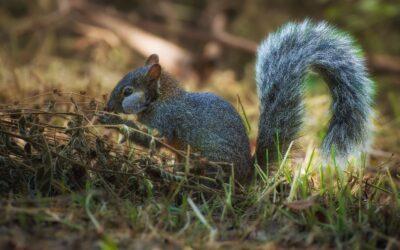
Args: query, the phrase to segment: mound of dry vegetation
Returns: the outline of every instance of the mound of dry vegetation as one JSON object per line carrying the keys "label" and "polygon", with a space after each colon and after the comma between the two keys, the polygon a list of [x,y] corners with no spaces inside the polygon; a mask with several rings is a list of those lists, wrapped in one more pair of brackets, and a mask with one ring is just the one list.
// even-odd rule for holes
{"label": "mound of dry vegetation", "polygon": [[180,249],[188,246],[195,247],[221,248],[236,246],[247,247],[316,246],[369,246],[394,248],[399,246],[400,210],[400,177],[396,165],[386,163],[372,168],[363,165],[360,171],[340,173],[322,171],[312,164],[312,154],[301,164],[286,158],[279,165],[265,171],[256,168],[256,179],[247,187],[235,185],[232,179],[226,183],[215,181],[203,175],[199,165],[204,160],[186,156],[185,163],[178,163],[167,153],[154,149],[144,149],[130,143],[118,144],[116,128],[123,132],[125,128],[117,126],[108,128],[96,123],[98,115],[102,113],[102,101],[88,96],[84,93],[63,93],[56,89],[20,101],[2,105],[0,112],[0,215],[0,246],[14,248],[92,248],[115,249],[119,247],[139,249],[154,247]]}

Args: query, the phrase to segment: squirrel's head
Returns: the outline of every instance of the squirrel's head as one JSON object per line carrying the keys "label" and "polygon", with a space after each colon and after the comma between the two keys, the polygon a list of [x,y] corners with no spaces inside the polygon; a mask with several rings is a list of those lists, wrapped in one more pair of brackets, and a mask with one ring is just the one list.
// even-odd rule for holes
{"label": "squirrel's head", "polygon": [[112,92],[107,105],[106,110],[110,112],[132,114],[136,114],[143,111],[148,108],[150,104],[156,100],[158,96],[159,81],[161,74],[161,67],[159,63],[158,55],[152,54],[147,59],[144,66],[131,71],[120,80]]}

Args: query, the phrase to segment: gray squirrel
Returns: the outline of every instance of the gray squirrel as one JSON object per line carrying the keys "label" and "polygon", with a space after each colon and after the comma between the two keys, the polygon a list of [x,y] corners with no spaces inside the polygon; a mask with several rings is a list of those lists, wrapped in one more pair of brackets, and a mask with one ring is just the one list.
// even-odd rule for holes
{"label": "gray squirrel", "polygon": [[[257,52],[256,71],[257,92],[260,102],[260,115],[256,151],[252,157],[248,136],[243,122],[239,114],[231,104],[212,93],[193,93],[183,90],[177,81],[162,69],[157,55],[153,54],[147,60],[144,66],[131,71],[121,79],[112,92],[106,107],[107,111],[119,113],[136,114],[139,122],[157,130],[169,145],[184,150],[189,144],[192,150],[211,161],[233,163],[236,177],[240,180],[246,180],[253,174],[255,162],[263,167],[278,160],[279,154],[286,151],[291,141],[295,139],[301,126],[303,117],[303,97],[304,87],[303,80],[310,69],[314,69],[324,77],[333,99],[331,108],[332,114],[328,130],[322,145],[322,153],[325,158],[347,159],[350,154],[365,150],[369,140],[371,121],[373,84],[369,77],[363,60],[354,46],[351,38],[324,22],[316,23],[306,20],[300,23],[288,23],[267,37],[260,45]],[[138,133],[130,135],[130,139],[144,146],[148,146],[150,138]],[[137,128],[132,122],[124,123]]]}

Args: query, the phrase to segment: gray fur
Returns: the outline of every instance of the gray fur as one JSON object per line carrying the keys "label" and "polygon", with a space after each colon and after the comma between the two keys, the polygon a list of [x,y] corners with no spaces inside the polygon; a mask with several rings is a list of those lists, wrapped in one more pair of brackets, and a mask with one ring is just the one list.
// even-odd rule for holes
{"label": "gray fur", "polygon": [[140,91],[136,92],[135,92],[128,96],[123,99],[122,103],[122,107],[124,112],[130,114],[136,114],[146,109],[148,105],[146,101],[144,93]]}
{"label": "gray fur", "polygon": [[[258,49],[256,67],[256,75],[257,89],[261,104],[260,109],[259,132],[257,143],[257,159],[261,164],[265,164],[265,154],[268,150],[269,161],[276,161],[277,154],[276,149],[280,148],[280,152],[285,152],[290,142],[295,139],[301,124],[303,113],[303,79],[310,68],[316,69],[326,80],[333,98],[332,107],[332,116],[327,133],[322,146],[323,155],[328,159],[333,148],[337,159],[345,159],[352,153],[364,149],[368,142],[369,130],[371,119],[371,111],[373,84],[368,75],[363,58],[359,57],[359,52],[354,46],[350,37],[323,22],[315,24],[307,20],[301,23],[288,23],[261,43]],[[279,137],[279,145],[275,139]]]}
{"label": "gray fur", "polygon": [[[138,121],[150,127],[158,130],[162,137],[173,143],[178,142],[183,146],[190,145],[192,149],[211,161],[218,162],[232,163],[235,169],[236,177],[240,180],[246,180],[249,176],[252,162],[249,141],[244,124],[240,116],[231,104],[216,95],[209,93],[189,93],[177,87],[168,88],[169,84],[174,84],[165,75],[160,80],[168,87],[163,91],[173,91],[173,94],[169,93],[160,93],[155,99],[151,99],[147,87],[151,86],[146,81],[147,67],[142,67],[130,72],[122,78],[112,92],[106,109],[115,112],[123,112],[138,115]],[[128,138],[144,146],[149,145],[148,138],[131,133]],[[135,90],[129,97],[121,98],[122,92],[126,86],[130,86]],[[141,109],[146,106],[145,110]]]}
{"label": "gray fur", "polygon": [[190,145],[195,150],[201,153],[205,157],[212,161],[225,162],[230,162],[234,164],[238,178],[244,177],[248,174],[251,161],[250,147],[249,142],[244,125],[239,115],[232,105],[221,98],[211,93],[193,93],[183,92],[179,96],[169,99],[152,103],[148,110],[139,114],[139,121],[150,127],[155,128],[165,137],[170,140],[175,139]]}
{"label": "gray fur", "polygon": [[[307,20],[301,23],[289,23],[262,42],[257,53],[256,73],[257,89],[261,104],[260,109],[259,132],[255,157],[260,165],[264,166],[267,150],[270,163],[277,160],[277,147],[280,152],[285,152],[290,142],[296,138],[303,116],[303,79],[310,68],[315,69],[323,75],[333,96],[332,117],[322,148],[325,157],[328,159],[333,148],[338,159],[345,159],[351,153],[364,148],[368,141],[371,112],[372,83],[367,74],[363,59],[357,56],[358,52],[349,37],[340,33],[325,23],[314,24]],[[149,67],[145,66],[128,73],[117,85],[111,95],[107,110],[116,112],[137,113],[139,121],[150,127],[158,130],[167,140],[180,142],[191,147],[205,157],[212,161],[233,163],[238,178],[244,180],[252,174],[253,159],[251,157],[249,141],[243,121],[231,104],[216,95],[209,93],[190,93],[179,89],[167,88],[163,91],[173,91],[173,93],[154,93],[154,85],[146,77]],[[136,92],[143,91],[143,98],[130,97],[125,102],[120,98],[122,89],[127,86],[132,86]],[[138,108],[136,100],[145,98],[146,109]],[[148,145],[148,138],[138,138],[140,145]],[[162,76],[160,80],[167,85],[174,82]]]}

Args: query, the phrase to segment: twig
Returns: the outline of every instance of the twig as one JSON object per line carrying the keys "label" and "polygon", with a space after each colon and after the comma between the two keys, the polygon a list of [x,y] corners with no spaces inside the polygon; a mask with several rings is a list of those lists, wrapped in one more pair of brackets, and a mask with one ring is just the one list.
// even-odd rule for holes
{"label": "twig", "polygon": [[226,17],[222,14],[220,14],[215,16],[212,25],[212,31],[217,40],[227,45],[244,50],[251,53],[255,53],[257,49],[257,43],[247,39],[230,34],[225,30],[226,24]]}
{"label": "twig", "polygon": [[158,54],[160,56],[163,67],[172,73],[177,74],[181,73],[183,68],[190,70],[187,66],[191,64],[192,58],[191,53],[179,46],[162,38],[141,29],[135,26],[129,22],[119,17],[108,12],[105,12],[103,8],[95,4],[84,3],[77,4],[72,7],[90,21],[112,32],[133,49],[137,51],[141,54],[146,57],[154,53]]}

